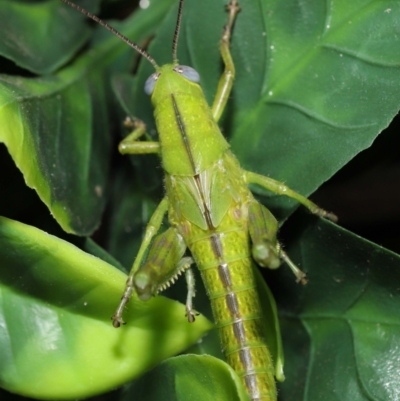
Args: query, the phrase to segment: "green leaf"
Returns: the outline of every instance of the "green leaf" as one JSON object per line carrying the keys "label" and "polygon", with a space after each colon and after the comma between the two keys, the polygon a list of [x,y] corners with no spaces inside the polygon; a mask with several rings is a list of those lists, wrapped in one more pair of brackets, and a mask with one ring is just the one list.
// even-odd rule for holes
{"label": "green leaf", "polygon": [[[210,356],[185,355],[165,360],[157,367],[132,384],[123,399],[127,401],[133,399],[152,401],[160,401],[164,400],[175,401],[188,401],[186,400],[199,401],[215,400],[222,401],[245,401],[249,400],[239,378],[230,366],[220,360]],[[153,383],[157,383],[156,387]]]}
{"label": "green leaf", "polygon": [[[230,137],[232,148],[244,167],[284,182],[294,189],[306,195],[311,193],[357,154],[372,144],[377,135],[387,126],[400,108],[400,54],[397,50],[400,44],[400,27],[397,16],[400,11],[399,1],[360,0],[346,3],[334,0],[328,4],[309,0],[305,2],[270,0],[241,0],[241,10],[234,27],[232,49],[236,70],[236,77],[232,97],[224,123],[224,133]],[[202,86],[211,104],[222,68],[218,45],[226,16],[223,6],[224,1],[206,1],[186,3],[178,55],[181,63],[194,66],[200,73]],[[159,64],[170,60],[168,46],[173,30],[174,19],[172,11],[149,50]],[[137,105],[130,113],[141,118],[151,125],[151,114],[149,102],[140,91],[144,81],[151,74],[151,67],[143,62],[138,78],[133,104]],[[290,204],[280,197],[276,202],[281,206],[280,214],[285,217],[290,211]]]}
{"label": "green leaf", "polygon": [[[222,124],[225,135],[231,139],[233,149],[245,167],[281,180],[305,194],[310,193],[356,154],[369,145],[399,108],[399,2],[366,0],[320,2],[316,1],[240,0],[241,9],[233,33],[233,56],[236,67],[235,86]],[[135,157],[135,173],[121,173],[119,166],[111,165],[112,143],[105,111],[116,108],[109,91],[110,71],[128,72],[132,51],[99,27],[87,49],[78,54],[75,62],[51,77],[33,79],[3,77],[0,99],[0,135],[24,174],[28,185],[35,187],[65,229],[82,234],[91,232],[98,225],[105,201],[112,194],[112,204],[98,236],[108,244],[114,256],[128,266],[146,223],[147,208],[153,201],[149,191],[154,189],[156,162],[152,168],[143,167],[141,157]],[[397,289],[399,258],[326,223],[315,224],[302,219],[289,221],[287,227],[295,232],[292,246],[286,250],[309,274],[310,282],[305,288],[297,286],[287,269],[270,273],[268,279],[279,277],[273,288],[282,317],[287,378],[279,394],[281,400],[393,400],[399,395],[396,377],[398,336],[394,313],[399,310]],[[71,372],[85,372],[71,379],[71,389],[78,385],[81,377],[92,383],[90,371],[106,370],[119,383],[129,379],[112,357],[100,360],[90,346],[100,344],[107,350],[117,331],[109,327],[109,317],[115,307],[108,294],[119,299],[121,293],[106,284],[101,301],[110,311],[96,318],[72,312],[68,307],[50,304],[43,314],[74,322],[63,326],[75,330],[68,339],[78,347],[65,353]],[[179,52],[181,62],[198,68],[208,101],[212,101],[222,68],[218,45],[226,18],[223,1],[186,1]],[[160,31],[159,39],[153,41],[149,50],[160,64],[171,60],[170,44],[176,17],[176,9],[167,14],[169,2],[162,0],[138,17],[121,24],[124,33],[140,42],[152,32]],[[37,329],[40,339],[32,349],[22,340],[15,349],[8,343],[1,346],[1,352],[12,354],[16,348],[25,368],[18,371],[19,393],[38,385],[60,361],[43,360],[37,349],[51,342],[52,336]],[[143,83],[154,70],[143,60],[136,78],[116,80],[131,115],[143,119],[155,137],[150,100],[143,93]],[[33,312],[41,312],[45,301],[39,291],[24,297],[30,302],[11,297],[12,305],[27,305],[23,318],[18,317],[12,338],[21,339],[21,333],[32,333],[29,325],[34,315],[39,328],[45,327],[46,319],[41,320]],[[43,284],[37,286],[48,299],[72,291],[91,273],[80,253],[72,265],[77,269],[54,283],[52,292]],[[0,247],[3,252],[16,254],[8,266],[0,254],[0,267],[10,266],[6,276],[20,273],[20,265],[43,240],[36,233],[30,247]],[[151,314],[152,307],[145,306],[147,315],[143,319],[153,327],[162,324],[164,315]],[[164,342],[151,330],[151,353],[164,352]],[[52,43],[61,39],[43,35],[42,51],[53,50]],[[77,12],[71,31],[86,32],[82,18]],[[214,337],[211,346],[204,345],[208,339],[195,347],[210,352],[219,344]],[[68,397],[69,385],[60,386],[57,398]],[[20,281],[29,289],[36,287],[38,278]],[[289,212],[281,198],[276,202],[285,217]],[[74,50],[69,49],[63,62],[55,52],[59,65],[70,59]],[[88,179],[87,171],[95,171],[101,181]],[[122,117],[113,115],[113,127],[121,126]],[[368,256],[369,276],[360,267]],[[149,391],[158,385],[159,376],[154,376]],[[97,379],[94,392],[101,391],[102,379]],[[80,361],[89,353],[95,363]],[[59,130],[56,117],[63,123],[62,136]],[[23,212],[34,216],[37,212],[34,208]],[[123,233],[127,228],[136,227],[134,233]],[[64,33],[69,31],[58,21]],[[108,185],[108,177],[112,177],[113,185]],[[16,295],[25,294],[23,287]],[[40,391],[47,390],[45,381]],[[129,199],[134,203],[129,211]],[[51,170],[56,160],[56,171]]]}
{"label": "green leaf", "polygon": [[[47,74],[53,72],[68,61],[85,42],[89,37],[89,27],[82,23],[85,17],[81,15],[77,16],[73,10],[61,5],[60,0],[51,0],[28,3],[10,0],[0,0],[0,6],[2,11],[0,15],[0,35],[2,39],[0,43],[0,55],[12,60],[19,66],[37,74]],[[99,0],[81,0],[78,4],[95,14],[98,10]]]}
{"label": "green leaf", "polygon": [[[297,1],[274,1],[259,2],[259,9],[244,14],[238,19],[237,30],[243,29],[242,35],[238,35],[236,45],[252,54],[262,51],[254,68],[251,59],[246,64],[251,73],[238,76],[236,89],[242,95],[237,98],[232,145],[237,155],[245,166],[285,182],[294,189],[306,194],[313,191],[362,150],[369,146],[375,138],[389,123],[400,108],[400,55],[396,50],[400,43],[400,27],[397,16],[400,11],[400,4],[396,1],[379,1],[361,0],[344,3],[334,0],[329,3],[310,1],[301,4]],[[245,29],[251,24],[259,24],[258,40],[251,36],[252,32]],[[260,97],[245,95],[250,91],[241,90],[242,84],[251,89]],[[250,146],[241,146],[245,140]]]}
{"label": "green leaf", "polygon": [[[5,143],[17,166],[23,173],[27,185],[35,189],[65,231],[83,235],[89,235],[98,227],[108,193],[108,178],[111,159],[112,144],[107,110],[112,105],[108,96],[109,81],[105,80],[107,71],[129,48],[111,34],[106,40],[102,40],[95,50],[85,54],[68,67],[53,75],[35,79],[5,76],[0,76],[0,141]],[[169,2],[161,2],[126,21],[123,31],[127,36],[137,39],[152,31],[155,23],[163,16],[164,9],[169,7]]]}
{"label": "green leaf", "polygon": [[[0,76],[0,119],[2,126],[0,133],[0,141],[4,142],[18,167],[23,173],[27,185],[35,189],[42,200],[46,204],[65,231],[88,235],[97,227],[104,208],[108,163],[103,162],[110,159],[111,143],[108,132],[108,118],[102,111],[105,106],[105,96],[95,98],[89,94],[90,90],[101,90],[101,76],[92,74],[90,82],[83,82],[81,78],[85,65],[62,73],[56,77],[50,77],[33,80]],[[92,127],[96,128],[96,138],[92,138]],[[75,119],[76,114],[80,114],[80,119]],[[93,118],[93,112],[100,116]]]}
{"label": "green leaf", "polygon": [[113,255],[128,269],[130,269],[138,251],[143,238],[143,232],[147,224],[157,205],[156,202],[143,191],[138,184],[139,179],[131,180],[135,176],[135,172],[127,157],[124,162],[119,166],[119,173],[113,182],[111,190],[109,219],[112,223],[110,227],[106,245],[108,251]]}
{"label": "green leaf", "polygon": [[328,222],[302,214],[288,221],[294,231],[288,252],[297,264],[305,268],[310,282],[305,286],[300,286],[295,283],[288,269],[282,270],[272,289],[281,308],[281,318],[286,360],[285,370],[286,380],[281,389],[282,400],[355,400],[359,401],[386,400],[395,400],[400,392],[398,375],[400,340],[400,326],[398,316],[400,305],[400,256],[388,251]]}
{"label": "green leaf", "polygon": [[160,361],[181,351],[194,342],[213,326],[200,315],[194,325],[187,322],[183,305],[162,297],[157,297],[146,303],[133,296],[125,315],[128,324],[118,330],[112,327],[110,318],[119,302],[126,278],[123,273],[99,259],[85,253],[68,243],[32,227],[4,218],[0,218],[0,378],[2,387],[17,393],[41,399],[68,399],[85,397],[112,389],[141,374]]}

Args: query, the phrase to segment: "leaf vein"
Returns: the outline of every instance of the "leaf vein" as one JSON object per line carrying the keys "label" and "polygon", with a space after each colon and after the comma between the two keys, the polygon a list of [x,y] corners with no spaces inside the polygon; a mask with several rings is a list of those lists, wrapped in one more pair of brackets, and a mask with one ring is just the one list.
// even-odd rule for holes
{"label": "leaf vein", "polygon": [[388,62],[390,61],[385,62],[382,60],[378,60],[365,54],[335,45],[331,44],[325,44],[321,47],[328,49],[333,50],[340,54],[340,55],[344,54],[348,56],[352,57],[371,65],[387,68],[396,68],[400,67],[400,62]]}
{"label": "leaf vein", "polygon": [[356,130],[368,128],[376,125],[375,123],[365,124],[340,124],[328,119],[321,115],[295,102],[289,100],[285,100],[274,99],[266,102],[270,104],[282,105],[293,109],[298,111],[307,116],[323,123],[329,126],[340,129],[347,130]]}

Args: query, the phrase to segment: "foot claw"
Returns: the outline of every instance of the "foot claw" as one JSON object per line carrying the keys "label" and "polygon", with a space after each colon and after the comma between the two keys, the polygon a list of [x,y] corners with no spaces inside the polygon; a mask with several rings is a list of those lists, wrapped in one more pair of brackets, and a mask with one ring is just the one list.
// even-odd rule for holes
{"label": "foot claw", "polygon": [[296,283],[301,283],[302,285],[306,285],[308,283],[308,279],[306,275],[306,274],[303,273],[303,275],[297,278]]}
{"label": "foot claw", "polygon": [[338,218],[335,214],[330,212],[326,212],[325,218],[335,223],[339,222],[338,221]]}
{"label": "foot claw", "polygon": [[193,323],[195,321],[195,317],[200,315],[200,313],[193,309],[190,309],[186,308],[186,312],[185,316],[188,318],[188,322],[191,323]]}
{"label": "foot claw", "polygon": [[114,315],[111,319],[112,321],[113,327],[118,328],[122,325],[124,325],[127,323],[123,321],[122,317]]}

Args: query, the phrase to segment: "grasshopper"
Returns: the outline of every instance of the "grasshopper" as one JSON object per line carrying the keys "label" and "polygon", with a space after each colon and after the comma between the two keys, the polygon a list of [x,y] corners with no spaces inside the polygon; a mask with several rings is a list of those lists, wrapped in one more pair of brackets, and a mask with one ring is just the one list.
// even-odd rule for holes
{"label": "grasshopper", "polygon": [[[180,0],[172,49],[173,63],[159,66],[147,52],[95,16],[66,0],[62,0],[102,25],[119,37],[154,65],[155,71],[145,83],[145,91],[151,98],[160,142],[138,141],[147,131],[142,121],[134,121],[134,130],[118,145],[121,154],[160,154],[165,175],[165,195],[154,212],[146,228],[143,241],[128,278],[121,301],[112,319],[115,328],[123,324],[123,311],[134,290],[141,300],[147,300],[169,286],[180,274],[185,274],[188,288],[186,314],[189,322],[194,322],[196,314],[192,302],[195,292],[192,264],[196,264],[199,269],[212,306],[215,323],[219,330],[223,350],[227,361],[239,375],[252,401],[276,401],[277,397],[273,365],[262,328],[262,309],[256,291],[252,268],[253,260],[261,267],[278,268],[282,260],[288,264],[299,282],[306,282],[305,274],[289,259],[277,240],[278,222],[268,209],[256,201],[249,189],[249,184],[255,184],[275,193],[291,197],[309,209],[311,213],[336,221],[336,216],[325,211],[309,200],[281,183],[270,178],[242,169],[217,125],[229,98],[235,75],[235,69],[230,50],[230,42],[233,26],[240,9],[237,0],[231,0],[227,6],[228,18],[220,44],[220,50],[225,69],[220,79],[213,105],[209,106],[201,89],[199,75],[192,67],[179,65],[177,54],[177,47],[184,0]],[[170,226],[164,233],[157,234],[167,212]],[[188,249],[190,256],[185,256]]]}

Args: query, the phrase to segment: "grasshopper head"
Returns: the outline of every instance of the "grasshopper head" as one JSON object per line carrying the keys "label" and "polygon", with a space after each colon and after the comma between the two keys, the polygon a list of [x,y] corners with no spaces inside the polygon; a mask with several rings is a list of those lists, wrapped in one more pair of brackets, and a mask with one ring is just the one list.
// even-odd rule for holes
{"label": "grasshopper head", "polygon": [[187,66],[172,64],[166,64],[166,65],[159,67],[156,72],[151,75],[147,80],[144,87],[145,93],[151,96],[153,104],[155,105],[163,98],[167,95],[190,91],[193,86],[193,82],[198,91],[198,84],[200,81],[199,73],[191,67]]}

